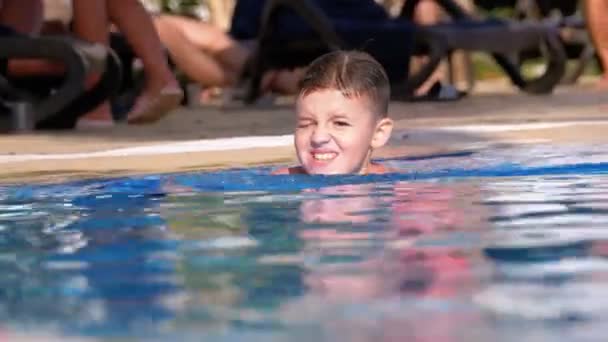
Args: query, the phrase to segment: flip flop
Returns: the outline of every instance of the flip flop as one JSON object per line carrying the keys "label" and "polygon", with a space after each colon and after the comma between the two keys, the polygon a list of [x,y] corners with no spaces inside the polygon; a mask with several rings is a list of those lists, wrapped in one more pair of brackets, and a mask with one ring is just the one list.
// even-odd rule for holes
{"label": "flip flop", "polygon": [[453,86],[448,84],[443,84],[439,81],[433,84],[433,85],[426,94],[419,96],[415,96],[408,99],[408,101],[415,102],[450,102],[459,100],[468,95],[468,93],[457,89]]}
{"label": "flip flop", "polygon": [[140,98],[135,107],[127,116],[127,124],[146,124],[155,122],[159,120],[171,111],[179,106],[184,96],[183,92],[179,87],[173,86],[162,88],[157,96],[152,98],[148,96],[144,95]]}

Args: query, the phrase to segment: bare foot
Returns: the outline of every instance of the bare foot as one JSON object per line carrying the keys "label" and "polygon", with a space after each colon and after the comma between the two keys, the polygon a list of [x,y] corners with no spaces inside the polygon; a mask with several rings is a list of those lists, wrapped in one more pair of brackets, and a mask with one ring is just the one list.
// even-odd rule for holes
{"label": "bare foot", "polygon": [[608,76],[605,76],[600,79],[596,85],[596,88],[599,90],[608,90]]}
{"label": "bare foot", "polygon": [[274,92],[286,95],[297,94],[299,81],[303,75],[305,69],[301,68],[291,70],[270,70],[263,78],[261,84],[261,88],[263,92]]}
{"label": "bare foot", "polygon": [[200,104],[208,104],[212,103],[212,101],[222,95],[222,89],[218,87],[207,87],[209,88],[202,89],[200,92],[199,97],[198,99]]}

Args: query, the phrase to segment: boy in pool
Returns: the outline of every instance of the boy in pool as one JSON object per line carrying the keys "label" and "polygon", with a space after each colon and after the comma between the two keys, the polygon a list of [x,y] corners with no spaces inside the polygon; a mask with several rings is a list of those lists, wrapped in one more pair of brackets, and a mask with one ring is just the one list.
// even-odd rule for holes
{"label": "boy in pool", "polygon": [[385,166],[371,162],[372,151],[386,144],[392,132],[393,122],[388,116],[388,107],[390,100],[390,85],[385,70],[373,57],[366,53],[358,51],[337,51],[323,55],[311,63],[301,80],[295,108],[297,117],[294,139],[297,156],[301,165],[277,170],[272,174],[375,174],[391,172]]}

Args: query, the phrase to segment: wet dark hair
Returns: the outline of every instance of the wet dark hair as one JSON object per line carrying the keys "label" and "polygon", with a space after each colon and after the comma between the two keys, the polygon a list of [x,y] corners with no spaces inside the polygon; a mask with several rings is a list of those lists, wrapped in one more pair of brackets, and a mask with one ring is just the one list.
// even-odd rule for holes
{"label": "wet dark hair", "polygon": [[362,96],[367,96],[375,108],[376,113],[381,117],[387,117],[390,98],[390,85],[388,77],[382,65],[370,55],[361,51],[349,51],[339,50],[322,55],[312,62],[307,69],[299,84],[299,97],[305,96],[315,91],[326,89],[335,89],[341,91],[344,96],[348,98]]}

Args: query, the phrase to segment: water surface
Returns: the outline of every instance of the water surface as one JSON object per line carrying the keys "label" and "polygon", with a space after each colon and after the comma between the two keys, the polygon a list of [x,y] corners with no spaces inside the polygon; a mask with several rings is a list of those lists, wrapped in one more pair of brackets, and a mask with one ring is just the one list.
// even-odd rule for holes
{"label": "water surface", "polygon": [[22,331],[42,330],[57,335],[111,339],[251,341],[510,341],[603,340],[602,329],[608,321],[607,287],[608,159],[605,146],[538,146],[383,161],[402,171],[392,175],[327,177],[269,176],[267,168],[81,181],[62,184],[0,186],[0,320],[4,329]]}

